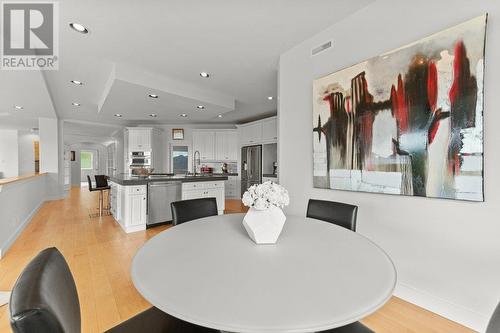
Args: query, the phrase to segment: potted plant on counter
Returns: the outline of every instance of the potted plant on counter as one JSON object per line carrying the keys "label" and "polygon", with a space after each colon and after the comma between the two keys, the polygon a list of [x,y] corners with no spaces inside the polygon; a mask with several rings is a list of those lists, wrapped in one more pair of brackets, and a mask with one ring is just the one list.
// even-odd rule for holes
{"label": "potted plant on counter", "polygon": [[243,220],[243,224],[250,238],[257,244],[275,244],[283,228],[286,218],[281,209],[289,204],[289,198],[288,191],[281,185],[269,181],[262,184],[256,185],[252,185],[244,194],[242,200],[243,204],[249,208],[249,209]]}

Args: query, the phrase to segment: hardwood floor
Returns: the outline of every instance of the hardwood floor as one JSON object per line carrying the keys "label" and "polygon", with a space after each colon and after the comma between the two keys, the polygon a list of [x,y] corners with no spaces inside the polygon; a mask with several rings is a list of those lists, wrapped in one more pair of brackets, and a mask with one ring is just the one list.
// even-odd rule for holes
{"label": "hardwood floor", "polygon": [[[82,320],[82,332],[101,332],[125,320],[150,306],[134,288],[129,274],[131,260],[137,249],[151,237],[167,228],[163,226],[136,233],[125,234],[111,216],[90,219],[89,214],[97,205],[97,193],[89,193],[86,189],[73,188],[68,199],[48,202],[43,205],[9,251],[0,261],[0,290],[10,290],[19,274],[32,257],[45,247],[57,246],[67,260],[76,281],[81,306]],[[437,315],[397,298],[393,297],[383,308],[363,321],[368,326],[377,332],[385,333],[418,332],[450,332],[457,333],[473,331]],[[0,332],[11,332],[8,318],[7,305],[0,308]],[[226,202],[226,213],[240,212],[243,208],[238,200]]]}

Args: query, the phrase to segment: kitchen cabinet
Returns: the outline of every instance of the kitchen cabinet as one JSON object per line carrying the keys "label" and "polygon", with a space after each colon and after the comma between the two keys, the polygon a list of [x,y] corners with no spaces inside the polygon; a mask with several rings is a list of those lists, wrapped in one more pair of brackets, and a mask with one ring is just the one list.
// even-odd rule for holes
{"label": "kitchen cabinet", "polygon": [[275,118],[271,118],[263,121],[262,122],[262,141],[276,141],[277,139],[277,119]]}
{"label": "kitchen cabinet", "polygon": [[152,128],[127,128],[128,136],[128,152],[139,151],[152,151]]}
{"label": "kitchen cabinet", "polygon": [[241,142],[244,144],[255,144],[260,142],[262,137],[262,125],[259,121],[259,123],[256,123],[244,126],[241,127]]}
{"label": "kitchen cabinet", "polygon": [[240,187],[240,181],[238,177],[239,176],[228,176],[228,180],[225,183],[225,195],[226,199],[240,199],[241,194]]}
{"label": "kitchen cabinet", "polygon": [[138,195],[129,195],[126,203],[126,207],[127,211],[125,216],[129,219],[126,219],[127,225],[132,226],[138,226],[146,224],[146,212],[147,204],[146,200],[147,200],[146,194],[140,194]]}
{"label": "kitchen cabinet", "polygon": [[163,152],[166,148],[162,141],[161,134],[161,130],[149,127],[129,127],[125,129],[124,142],[124,148],[126,172],[129,171],[130,159],[130,152],[151,152],[151,163],[150,167],[160,172],[164,170],[163,159]]}
{"label": "kitchen cabinet", "polygon": [[182,200],[187,200],[194,199],[215,197],[217,202],[218,215],[224,214],[225,204],[225,188],[224,181],[215,181],[213,182],[194,182],[182,183]]}
{"label": "kitchen cabinet", "polygon": [[146,229],[147,215],[147,190],[146,185],[130,186],[124,186],[111,182],[110,186],[111,188],[110,199],[111,209],[111,213],[115,219],[127,233],[138,231]]}
{"label": "kitchen cabinet", "polygon": [[240,135],[240,145],[251,145],[265,143],[276,142],[278,138],[277,131],[277,119],[278,118],[274,117],[269,118],[238,126]]}
{"label": "kitchen cabinet", "polygon": [[193,134],[193,152],[200,151],[200,157],[201,161],[211,161],[215,160],[215,132],[209,131],[194,131]]}
{"label": "kitchen cabinet", "polygon": [[215,159],[218,161],[237,161],[237,152],[238,148],[237,141],[238,136],[236,131],[223,131],[221,132],[215,132]]}

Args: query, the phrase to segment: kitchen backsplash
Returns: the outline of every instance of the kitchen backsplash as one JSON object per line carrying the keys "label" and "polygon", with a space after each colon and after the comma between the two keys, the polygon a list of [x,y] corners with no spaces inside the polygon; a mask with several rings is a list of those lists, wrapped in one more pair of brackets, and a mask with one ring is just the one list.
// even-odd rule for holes
{"label": "kitchen backsplash", "polygon": [[[201,166],[212,167],[214,173],[221,173],[222,171],[222,166],[224,162],[203,162],[202,161]],[[229,162],[228,164],[227,162],[228,173],[238,173],[238,169],[237,164],[236,162]]]}

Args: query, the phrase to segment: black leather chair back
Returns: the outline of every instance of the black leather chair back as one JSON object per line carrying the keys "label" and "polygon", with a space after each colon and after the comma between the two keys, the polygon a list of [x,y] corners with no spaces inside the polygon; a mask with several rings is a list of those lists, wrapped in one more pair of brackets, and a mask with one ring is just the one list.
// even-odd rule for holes
{"label": "black leather chair back", "polygon": [[10,300],[10,322],[14,333],[28,333],[32,332],[41,333],[81,333],[81,322],[79,301],[76,286],[68,265],[59,250],[55,248],[49,248],[40,252],[24,269],[14,285]]}
{"label": "black leather chair back", "polygon": [[493,313],[488,324],[486,331],[486,333],[499,333],[500,331],[500,303],[499,303]]}
{"label": "black leather chair back", "polygon": [[171,203],[172,217],[172,224],[175,225],[179,224],[200,218],[218,215],[217,205],[216,198],[204,198],[200,199],[196,199],[179,201]]}
{"label": "black leather chair back", "polygon": [[107,178],[107,176],[103,175],[95,175],[96,187],[97,188],[108,188],[109,186]]}
{"label": "black leather chair back", "polygon": [[92,183],[91,179],[89,175],[87,175],[87,176],[89,191],[92,191],[93,190]]}
{"label": "black leather chair back", "polygon": [[337,202],[310,199],[308,204],[307,213],[307,217],[321,220],[329,222],[351,230],[356,232],[356,223],[358,206]]}

